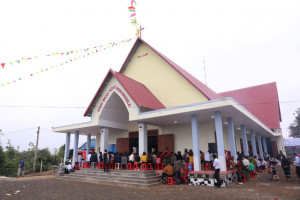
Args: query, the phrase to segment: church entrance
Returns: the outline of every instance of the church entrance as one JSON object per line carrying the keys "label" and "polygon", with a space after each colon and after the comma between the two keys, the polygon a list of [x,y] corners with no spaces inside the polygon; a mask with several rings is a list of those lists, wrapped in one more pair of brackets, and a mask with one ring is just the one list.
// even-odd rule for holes
{"label": "church entrance", "polygon": [[[156,152],[158,149],[158,129],[154,129],[156,130],[148,130],[147,133],[148,137],[147,138],[148,153]],[[138,131],[134,131],[136,132],[129,132],[129,146],[130,152],[134,152],[138,153],[139,143],[139,138]]]}

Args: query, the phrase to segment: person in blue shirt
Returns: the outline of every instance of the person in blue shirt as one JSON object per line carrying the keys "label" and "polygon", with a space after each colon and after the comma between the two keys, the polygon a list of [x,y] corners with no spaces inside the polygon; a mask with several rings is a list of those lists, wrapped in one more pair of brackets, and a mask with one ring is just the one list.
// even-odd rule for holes
{"label": "person in blue shirt", "polygon": [[21,172],[22,172],[22,176],[24,177],[26,162],[26,158],[25,158],[21,160],[19,166],[18,170],[18,174],[17,177],[19,177]]}

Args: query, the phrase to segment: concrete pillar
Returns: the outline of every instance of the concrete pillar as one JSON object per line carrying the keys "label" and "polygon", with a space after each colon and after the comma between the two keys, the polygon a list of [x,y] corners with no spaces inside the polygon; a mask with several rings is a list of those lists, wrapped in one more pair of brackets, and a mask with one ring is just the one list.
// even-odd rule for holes
{"label": "concrete pillar", "polygon": [[72,166],[74,166],[78,159],[78,149],[79,135],[79,131],[75,131],[74,138],[74,146],[73,153]]}
{"label": "concrete pillar", "polygon": [[71,133],[69,132],[67,132],[66,135],[65,149],[64,158],[64,163],[65,163],[67,158],[69,157],[69,153],[70,141],[70,137]]}
{"label": "concrete pillar", "polygon": [[96,141],[95,150],[97,154],[101,153],[99,151],[100,144],[99,146],[100,142],[100,133],[97,133],[96,136]]}
{"label": "concrete pillar", "polygon": [[191,115],[191,119],[192,133],[193,149],[194,161],[194,171],[201,171],[201,161],[200,150],[199,137],[198,120],[198,119],[197,115]]}
{"label": "concrete pillar", "polygon": [[218,158],[220,162],[220,171],[227,171],[226,164],[225,153],[224,144],[223,133],[222,122],[221,113],[219,111],[215,111],[217,112],[214,112],[215,124],[216,132],[217,146],[218,154]]}
{"label": "concrete pillar", "polygon": [[245,125],[241,125],[240,128],[242,136],[243,148],[244,154],[245,156],[249,156],[248,145],[248,143],[247,138]]}
{"label": "concrete pillar", "polygon": [[140,122],[138,123],[139,131],[139,156],[140,156],[144,153],[142,152],[146,152],[147,155],[148,146],[147,148],[147,146],[148,142],[147,144],[147,124],[144,122]]}
{"label": "concrete pillar", "polygon": [[102,128],[100,134],[101,134],[100,149],[101,152],[104,153],[105,149],[109,148],[108,147],[108,137],[109,129],[105,127],[106,128]]}
{"label": "concrete pillar", "polygon": [[257,156],[256,142],[255,139],[254,131],[252,128],[250,131],[251,141],[253,155],[254,156],[252,157]]}
{"label": "concrete pillar", "polygon": [[230,149],[231,156],[233,156],[235,161],[236,163],[237,161],[237,156],[236,147],[235,136],[233,123],[232,118],[227,118],[228,132],[229,141]]}
{"label": "concrete pillar", "polygon": [[86,147],[87,147],[86,151],[86,155],[88,155],[90,151],[91,147],[91,134],[88,134],[87,137],[87,143]]}
{"label": "concrete pillar", "polygon": [[266,141],[266,140],[265,136],[262,136],[262,140],[263,144],[264,153],[268,154],[267,146]]}
{"label": "concrete pillar", "polygon": [[259,154],[261,159],[264,159],[263,152],[262,143],[261,136],[258,132],[257,134],[257,137],[259,150]]}

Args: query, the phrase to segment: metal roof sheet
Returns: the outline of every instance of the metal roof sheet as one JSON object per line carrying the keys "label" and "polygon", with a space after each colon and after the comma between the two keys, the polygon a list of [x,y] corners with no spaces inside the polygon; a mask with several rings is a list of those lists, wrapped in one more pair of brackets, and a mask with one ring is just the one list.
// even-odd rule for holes
{"label": "metal roof sheet", "polygon": [[273,83],[269,83],[241,89],[235,90],[219,93],[221,95],[225,97],[231,97],[234,99],[251,113],[267,126],[271,129],[275,129],[280,128],[280,124],[281,118],[279,103],[277,88],[276,83],[272,82]]}

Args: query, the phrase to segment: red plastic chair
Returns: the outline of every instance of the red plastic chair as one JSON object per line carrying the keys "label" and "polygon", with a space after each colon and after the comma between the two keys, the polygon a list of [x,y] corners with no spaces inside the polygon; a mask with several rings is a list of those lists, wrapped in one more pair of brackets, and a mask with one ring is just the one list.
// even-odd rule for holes
{"label": "red plastic chair", "polygon": [[153,170],[152,165],[151,163],[147,163],[147,170]]}
{"label": "red plastic chair", "polygon": [[250,174],[251,178],[255,178],[256,173],[254,172],[256,171],[250,171]]}
{"label": "red plastic chair", "polygon": [[138,163],[134,163],[133,169],[136,170],[140,169],[139,168]]}
{"label": "red plastic chair", "polygon": [[142,163],[141,167],[141,171],[146,170],[147,170],[147,168],[146,163]]}
{"label": "red plastic chair", "polygon": [[168,185],[174,185],[175,181],[174,183],[174,178],[172,177],[168,177],[167,182]]}
{"label": "red plastic chair", "polygon": [[99,162],[98,165],[98,169],[103,169],[103,163]]}
{"label": "red plastic chair", "polygon": [[205,163],[205,171],[212,170],[211,165],[211,163]]}
{"label": "red plastic chair", "polygon": [[188,164],[190,163],[184,163],[184,166],[185,170],[189,171],[188,168]]}
{"label": "red plastic chair", "polygon": [[164,169],[164,163],[161,163],[161,169]]}
{"label": "red plastic chair", "polygon": [[246,175],[245,174],[241,174],[242,181],[244,182],[248,181],[246,179]]}
{"label": "red plastic chair", "polygon": [[187,179],[188,181],[188,178],[187,174],[188,176],[188,171],[186,170],[185,169],[182,175],[183,176],[180,176],[181,183],[187,184],[188,183]]}
{"label": "red plastic chair", "polygon": [[132,170],[133,168],[132,163],[128,163],[127,168],[128,170]]}
{"label": "red plastic chair", "polygon": [[156,163],[155,166],[155,170],[160,170],[160,163]]}

